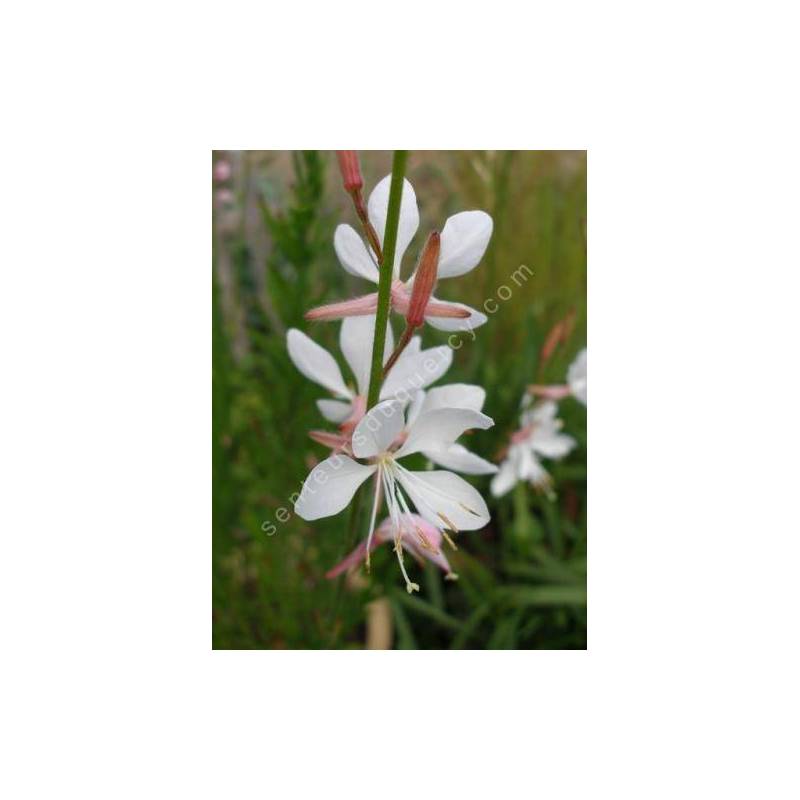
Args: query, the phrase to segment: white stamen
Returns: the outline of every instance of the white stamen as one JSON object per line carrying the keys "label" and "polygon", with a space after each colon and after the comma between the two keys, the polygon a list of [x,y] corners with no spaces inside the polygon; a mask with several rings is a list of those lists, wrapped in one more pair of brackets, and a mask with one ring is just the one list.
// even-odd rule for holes
{"label": "white stamen", "polygon": [[380,464],[376,473],[375,488],[375,496],[372,510],[366,546],[366,559],[365,563],[367,572],[370,572],[370,548],[372,539],[374,532],[377,513],[380,500],[381,481],[380,477],[382,470]]}

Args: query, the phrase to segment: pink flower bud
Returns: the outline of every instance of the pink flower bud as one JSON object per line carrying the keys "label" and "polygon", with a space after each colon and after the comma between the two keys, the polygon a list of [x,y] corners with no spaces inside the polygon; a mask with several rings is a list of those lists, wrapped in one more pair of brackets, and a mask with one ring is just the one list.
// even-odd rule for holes
{"label": "pink flower bud", "polygon": [[338,161],[343,180],[344,187],[347,192],[351,192],[355,190],[360,190],[363,186],[363,180],[360,169],[357,151],[335,151],[337,156]]}
{"label": "pink flower bud", "polygon": [[421,255],[418,268],[415,274],[414,282],[406,318],[409,329],[421,326],[424,322],[426,310],[436,283],[440,248],[440,235],[438,231],[433,231],[429,236]]}

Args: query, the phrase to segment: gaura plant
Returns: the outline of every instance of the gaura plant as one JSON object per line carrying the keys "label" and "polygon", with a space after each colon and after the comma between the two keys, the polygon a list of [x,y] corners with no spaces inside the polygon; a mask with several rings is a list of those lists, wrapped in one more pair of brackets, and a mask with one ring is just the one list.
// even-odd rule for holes
{"label": "gaura plant", "polygon": [[[426,371],[427,356],[441,348],[425,351],[413,332],[425,322],[445,331],[469,329],[484,324],[487,316],[462,304],[438,300],[433,294],[438,278],[459,276],[475,268],[486,250],[492,231],[492,218],[483,211],[465,211],[448,218],[442,231],[429,233],[413,273],[404,281],[400,280],[401,261],[420,225],[415,190],[404,177],[407,152],[395,151],[392,173],[377,184],[365,207],[361,193],[363,181],[354,151],[339,151],[338,157],[345,190],[350,194],[367,242],[350,225],[340,225],[334,235],[334,248],[345,270],[378,284],[378,292],[311,310],[305,317],[312,320],[343,319],[339,344],[355,377],[356,388],[346,385],[334,358],[300,331],[290,331],[287,340],[290,356],[302,373],[329,390],[336,399],[319,401],[320,412],[330,421],[340,425],[338,432],[314,432],[315,439],[333,448],[334,453],[315,467],[307,477],[294,507],[299,516],[310,521],[339,513],[351,503],[362,484],[373,477],[371,510],[365,542],[328,573],[331,578],[363,559],[369,569],[371,551],[381,542],[392,542],[409,593],[420,589],[408,575],[403,556],[404,550],[436,562],[451,578],[455,577],[440,548],[443,539],[453,544],[448,532],[482,529],[490,519],[485,501],[472,485],[449,470],[410,470],[399,461],[420,452],[433,462],[469,474],[490,474],[496,467],[455,442],[464,431],[490,428],[495,422],[482,412],[486,392],[480,387],[456,384],[421,392],[445,372],[451,360],[443,358],[444,369]],[[391,309],[405,318],[405,328],[395,348],[387,321]],[[389,516],[375,529],[380,506],[385,503]]]}

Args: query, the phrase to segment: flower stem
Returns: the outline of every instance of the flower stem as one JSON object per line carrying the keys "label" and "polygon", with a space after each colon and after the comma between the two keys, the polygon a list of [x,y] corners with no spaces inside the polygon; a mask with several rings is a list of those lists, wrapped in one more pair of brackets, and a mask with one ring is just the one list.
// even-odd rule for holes
{"label": "flower stem", "polygon": [[407,324],[405,329],[394,351],[391,355],[384,368],[383,376],[384,380],[404,350],[411,340],[414,331],[413,327]]}
{"label": "flower stem", "polygon": [[367,410],[371,409],[378,401],[383,372],[383,358],[390,303],[390,296],[403,187],[408,151],[396,150],[393,157],[392,172],[387,214],[379,276],[378,298],[367,404]]}

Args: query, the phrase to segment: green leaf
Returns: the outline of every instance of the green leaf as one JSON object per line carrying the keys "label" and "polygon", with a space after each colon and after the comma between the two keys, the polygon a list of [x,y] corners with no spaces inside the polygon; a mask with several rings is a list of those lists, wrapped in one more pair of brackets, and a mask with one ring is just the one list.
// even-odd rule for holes
{"label": "green leaf", "polygon": [[442,626],[455,630],[460,630],[463,624],[454,617],[439,609],[422,599],[408,594],[401,591],[395,590],[393,597],[409,609],[428,618]]}
{"label": "green leaf", "polygon": [[397,649],[419,649],[413,633],[413,630],[406,615],[397,599],[391,597],[390,604],[392,608],[397,630]]}
{"label": "green leaf", "polygon": [[540,586],[534,587],[522,586],[498,588],[496,595],[501,601],[510,603],[515,606],[559,606],[563,605],[586,606],[586,588],[578,586]]}

